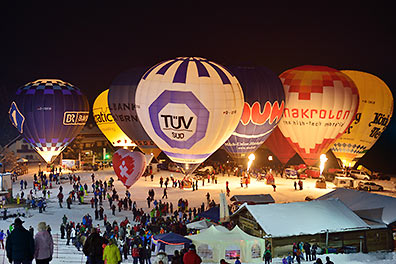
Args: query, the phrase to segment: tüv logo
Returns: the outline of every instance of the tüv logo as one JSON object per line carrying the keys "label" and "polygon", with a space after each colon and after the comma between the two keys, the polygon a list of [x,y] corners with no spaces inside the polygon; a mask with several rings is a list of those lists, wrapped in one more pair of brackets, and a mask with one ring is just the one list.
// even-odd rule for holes
{"label": "t\u00fcv logo", "polygon": [[168,144],[171,148],[189,149],[206,135],[209,117],[209,111],[204,106],[196,97],[192,92],[172,91],[165,90],[149,107],[149,114],[155,133]]}

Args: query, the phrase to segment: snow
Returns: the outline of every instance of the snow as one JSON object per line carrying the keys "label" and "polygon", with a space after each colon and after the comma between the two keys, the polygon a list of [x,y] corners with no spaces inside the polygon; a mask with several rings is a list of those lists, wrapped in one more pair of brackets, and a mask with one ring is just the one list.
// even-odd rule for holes
{"label": "snow", "polygon": [[[248,210],[267,234],[273,237],[283,237],[297,235],[311,235],[321,233],[325,233],[327,229],[330,232],[338,232],[354,230],[364,230],[370,228],[367,224],[341,202],[335,199],[318,201],[320,200],[305,202],[298,202],[282,204],[251,205],[243,204],[236,213],[244,207]],[[294,221],[292,225],[290,224],[294,216],[298,216],[298,221]]]}
{"label": "snow", "polygon": [[396,198],[367,192],[347,189],[342,188],[329,193],[319,198],[321,200],[332,198],[337,198],[344,202],[348,207],[355,211],[368,210],[383,208],[382,213],[379,220],[388,225],[396,221]]}
{"label": "snow", "polygon": [[[188,199],[190,207],[196,207],[200,206],[202,202],[206,202],[206,193],[209,192],[212,199],[219,203],[219,193],[225,190],[225,182],[228,181],[231,192],[230,196],[241,194],[260,194],[270,193],[274,198],[276,203],[295,202],[302,202],[308,196],[314,199],[323,195],[333,190],[334,186],[332,183],[327,183],[327,189],[319,189],[315,188],[315,184],[316,180],[308,179],[304,180],[304,189],[301,191],[294,191],[294,180],[276,177],[276,192],[274,192],[272,186],[266,184],[252,179],[248,188],[240,188],[240,181],[238,177],[219,175],[217,184],[205,182],[205,186],[202,186],[202,181],[199,181],[199,190],[193,192],[192,189],[181,190],[168,187],[168,197],[165,201],[172,202],[175,209],[179,198]],[[40,214],[37,209],[30,209],[27,217],[20,217],[25,221],[24,226],[27,228],[32,225],[37,231],[37,223],[44,221],[51,226],[54,239],[56,244],[54,256],[52,263],[85,263],[85,257],[73,246],[66,246],[66,241],[60,239],[59,230],[61,219],[65,213],[69,221],[81,222],[83,215],[88,213],[94,217],[94,211],[89,204],[79,205],[74,202],[70,210],[66,208],[66,203],[63,204],[65,208],[59,208],[56,196],[58,192],[58,186],[54,184],[51,194],[46,211]],[[149,189],[154,189],[155,193],[155,199],[159,200],[162,196],[163,192],[158,183],[160,176],[167,177],[172,174],[175,178],[181,179],[182,175],[178,173],[166,171],[161,171],[155,174],[153,183],[148,177],[139,179],[129,190],[132,195],[132,199],[136,201],[138,207],[142,207],[148,213],[146,198]],[[396,257],[394,253],[371,253],[368,254],[331,255],[331,259],[336,263],[396,263]],[[107,201],[104,201],[103,205],[109,221],[117,220],[119,222],[127,216],[131,219],[132,215],[130,211],[116,212],[116,216],[112,216]],[[112,177],[117,179],[112,169],[107,169],[95,172],[96,179],[108,180]],[[24,191],[26,196],[32,187],[33,173],[37,173],[37,168],[30,168],[29,173],[18,178],[18,180],[25,179],[28,181],[28,189]],[[91,180],[90,176],[92,172],[77,172],[76,174],[80,175],[82,184],[87,183],[91,192]],[[126,189],[119,181],[115,181],[115,185],[120,197],[124,197],[124,193]],[[0,229],[7,230],[9,225],[13,223],[13,218],[5,220],[0,220]],[[396,196],[393,183],[388,181],[388,186],[384,185],[388,195]],[[67,193],[73,188],[67,181],[63,181],[62,185],[64,189],[63,193]],[[0,249],[0,263],[9,263],[5,256],[4,250]],[[20,191],[19,180],[13,184],[14,196]],[[98,221],[94,220],[93,224],[103,227],[103,221]],[[89,201],[93,195],[89,192],[84,201]],[[281,263],[281,259],[274,259],[273,263]],[[42,196],[39,191],[36,196]],[[130,258],[127,262],[132,262]]]}

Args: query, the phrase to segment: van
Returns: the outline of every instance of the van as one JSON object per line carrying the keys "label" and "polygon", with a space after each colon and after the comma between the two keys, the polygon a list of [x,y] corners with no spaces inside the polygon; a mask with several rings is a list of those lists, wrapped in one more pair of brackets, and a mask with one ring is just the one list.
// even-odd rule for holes
{"label": "van", "polygon": [[336,187],[343,188],[354,188],[354,179],[350,177],[335,177],[333,183],[334,183]]}
{"label": "van", "polygon": [[349,175],[353,178],[361,180],[368,180],[366,181],[370,180],[370,177],[366,172],[358,170],[351,170],[349,173]]}

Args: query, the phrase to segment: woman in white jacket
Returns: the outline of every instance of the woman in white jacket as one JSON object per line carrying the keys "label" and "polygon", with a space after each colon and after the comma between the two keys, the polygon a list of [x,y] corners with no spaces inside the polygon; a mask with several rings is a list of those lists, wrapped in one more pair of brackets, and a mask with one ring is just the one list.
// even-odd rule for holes
{"label": "woman in white jacket", "polygon": [[52,260],[53,250],[53,241],[52,237],[47,230],[47,226],[45,222],[40,222],[38,225],[38,232],[35,236],[35,250],[34,257],[36,261],[37,264],[47,264]]}

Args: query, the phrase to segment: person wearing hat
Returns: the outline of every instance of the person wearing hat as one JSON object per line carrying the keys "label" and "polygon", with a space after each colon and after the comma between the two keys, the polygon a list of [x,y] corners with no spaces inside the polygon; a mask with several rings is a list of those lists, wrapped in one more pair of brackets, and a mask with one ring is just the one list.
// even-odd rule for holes
{"label": "person wearing hat", "polygon": [[183,258],[183,262],[185,263],[194,264],[198,264],[202,262],[202,259],[197,255],[195,245],[193,244],[192,243],[189,247],[189,251],[184,254]]}
{"label": "person wearing hat", "polygon": [[47,226],[45,222],[40,222],[38,225],[38,232],[35,236],[35,251],[34,256],[37,264],[47,264],[52,260],[53,250],[54,245],[52,237],[48,231],[47,230]]}
{"label": "person wearing hat", "polygon": [[91,233],[87,238],[83,247],[83,252],[87,257],[87,263],[92,264],[102,264],[103,262],[103,244],[107,244],[108,240],[104,238],[98,233],[96,228],[92,228]]}
{"label": "person wearing hat", "polygon": [[23,222],[20,218],[16,218],[13,224],[14,228],[6,241],[6,247],[7,257],[10,263],[31,263],[34,257],[34,241],[33,237],[30,232],[23,227]]}
{"label": "person wearing hat", "polygon": [[167,264],[169,263],[167,254],[165,253],[163,249],[160,249],[158,253],[154,262],[154,264]]}
{"label": "person wearing hat", "polygon": [[104,248],[103,255],[103,261],[108,264],[118,264],[121,260],[121,256],[120,251],[117,246],[114,238],[112,238],[109,240],[109,244]]}

